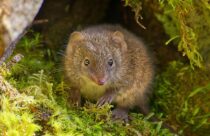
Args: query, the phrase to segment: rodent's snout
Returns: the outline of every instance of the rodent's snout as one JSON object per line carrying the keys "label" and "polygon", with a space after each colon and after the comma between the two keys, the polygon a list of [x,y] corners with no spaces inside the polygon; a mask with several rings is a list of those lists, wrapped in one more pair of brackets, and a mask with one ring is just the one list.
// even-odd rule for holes
{"label": "rodent's snout", "polygon": [[107,77],[105,76],[101,76],[91,75],[91,79],[97,84],[100,85],[104,85],[106,83],[107,79]]}

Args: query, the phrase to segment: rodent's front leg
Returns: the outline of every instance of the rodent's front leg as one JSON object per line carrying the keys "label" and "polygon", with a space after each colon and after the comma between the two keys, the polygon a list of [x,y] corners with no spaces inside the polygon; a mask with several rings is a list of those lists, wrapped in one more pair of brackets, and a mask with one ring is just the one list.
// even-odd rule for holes
{"label": "rodent's front leg", "polygon": [[99,99],[97,102],[97,106],[99,107],[107,103],[109,104],[112,103],[113,100],[115,96],[115,92],[112,90],[107,90],[104,95],[100,98]]}
{"label": "rodent's front leg", "polygon": [[70,106],[76,107],[74,106],[79,107],[81,106],[81,94],[79,89],[74,87],[72,87],[69,91],[70,95],[69,96],[69,102]]}

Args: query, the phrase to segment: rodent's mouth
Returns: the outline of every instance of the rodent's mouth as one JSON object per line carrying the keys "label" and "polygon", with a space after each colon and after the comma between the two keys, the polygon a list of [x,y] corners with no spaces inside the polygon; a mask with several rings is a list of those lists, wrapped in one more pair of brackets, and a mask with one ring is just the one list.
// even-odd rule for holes
{"label": "rodent's mouth", "polygon": [[102,79],[97,79],[99,80],[93,80],[96,84],[101,86],[106,84],[106,80]]}
{"label": "rodent's mouth", "polygon": [[91,76],[91,80],[96,83],[96,84],[101,86],[106,84],[107,80],[107,77],[98,78],[95,76]]}
{"label": "rodent's mouth", "polygon": [[102,81],[103,82],[99,81],[98,84],[99,85],[104,85],[106,83]]}

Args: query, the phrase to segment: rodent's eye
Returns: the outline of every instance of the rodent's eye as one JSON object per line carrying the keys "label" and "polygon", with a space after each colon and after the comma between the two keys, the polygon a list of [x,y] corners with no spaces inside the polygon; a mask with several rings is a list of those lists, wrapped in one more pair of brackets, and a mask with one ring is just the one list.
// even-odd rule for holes
{"label": "rodent's eye", "polygon": [[114,65],[113,64],[113,60],[111,59],[109,59],[108,64],[110,66]]}
{"label": "rodent's eye", "polygon": [[90,62],[89,59],[85,59],[84,61],[84,65],[87,66],[91,63]]}

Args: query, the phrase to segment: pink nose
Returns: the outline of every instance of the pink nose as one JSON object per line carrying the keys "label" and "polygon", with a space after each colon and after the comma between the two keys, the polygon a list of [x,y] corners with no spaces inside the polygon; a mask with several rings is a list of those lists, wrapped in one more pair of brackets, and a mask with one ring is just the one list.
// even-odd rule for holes
{"label": "pink nose", "polygon": [[99,79],[98,82],[99,85],[104,85],[106,81],[106,79]]}

